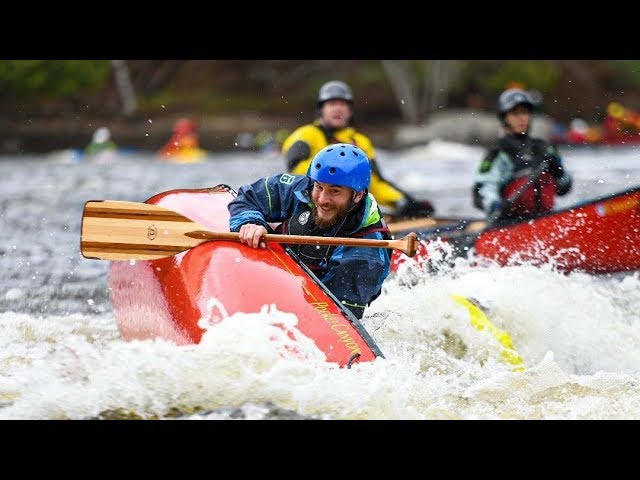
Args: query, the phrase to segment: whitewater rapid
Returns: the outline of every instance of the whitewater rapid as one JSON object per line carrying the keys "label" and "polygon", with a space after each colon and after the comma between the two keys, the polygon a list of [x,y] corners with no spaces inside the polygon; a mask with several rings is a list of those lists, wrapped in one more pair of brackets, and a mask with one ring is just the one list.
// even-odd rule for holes
{"label": "whitewater rapid", "polygon": [[[409,266],[385,282],[383,293],[367,310],[363,322],[385,357],[344,370],[327,363],[311,341],[303,344],[306,361],[286,356],[286,337],[276,341],[279,322],[296,326],[296,315],[266,305],[260,313],[239,315],[208,329],[199,345],[177,346],[162,340],[124,342],[119,335],[108,296],[107,262],[82,258],[79,251],[81,213],[85,201],[100,199],[143,201],[159,192],[180,188],[199,188],[224,183],[234,186],[282,171],[283,162],[276,154],[241,151],[213,155],[200,164],[165,164],[149,155],[130,153],[107,164],[80,163],[65,155],[7,157],[0,159],[0,378],[0,419],[178,418],[213,419],[316,418],[325,419],[640,419],[640,279],[637,273],[599,276],[557,273],[552,264],[541,267],[474,266],[461,259],[454,267],[428,272]],[[441,216],[482,216],[471,204],[471,181],[483,148],[435,141],[427,146],[396,152],[381,152],[379,160],[383,173],[419,197],[430,198]],[[574,191],[559,200],[559,207],[640,185],[640,153],[633,148],[603,149],[574,148],[563,151],[566,166],[574,176]],[[471,325],[468,312],[451,298],[454,293],[479,300],[492,324],[508,333],[525,364],[524,372],[501,360],[501,346],[494,336]]]}

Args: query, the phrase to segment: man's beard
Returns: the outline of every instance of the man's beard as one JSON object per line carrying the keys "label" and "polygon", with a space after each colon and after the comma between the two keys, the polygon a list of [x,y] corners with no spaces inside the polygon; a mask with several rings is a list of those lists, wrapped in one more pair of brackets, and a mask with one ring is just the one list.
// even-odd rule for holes
{"label": "man's beard", "polygon": [[333,226],[340,220],[344,218],[347,214],[350,206],[346,205],[337,209],[332,211],[333,215],[329,218],[320,218],[318,214],[318,209],[315,204],[312,211],[313,218],[316,226],[322,229],[326,229]]}

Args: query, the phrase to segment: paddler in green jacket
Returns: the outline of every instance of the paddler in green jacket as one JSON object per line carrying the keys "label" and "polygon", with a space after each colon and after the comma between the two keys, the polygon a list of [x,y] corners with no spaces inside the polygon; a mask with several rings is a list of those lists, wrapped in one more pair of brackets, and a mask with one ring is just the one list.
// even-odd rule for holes
{"label": "paddler in green jacket", "polygon": [[353,96],[351,88],[345,82],[334,80],[326,83],[320,88],[318,98],[319,117],[314,122],[297,128],[283,143],[282,150],[289,172],[298,175],[305,175],[311,160],[321,149],[330,144],[345,143],[355,145],[364,151],[370,160],[372,169],[370,190],[380,205],[391,209],[391,213],[406,217],[431,216],[434,212],[434,206],[427,200],[417,200],[383,177],[375,161],[375,152],[371,140],[365,135],[357,131],[350,125],[353,115]]}
{"label": "paddler in green jacket", "polygon": [[[380,240],[391,240],[391,236],[374,197],[368,190],[371,178],[371,164],[363,150],[350,144],[335,144],[326,147],[316,154],[306,175],[294,175],[287,173],[260,179],[251,184],[240,187],[236,198],[229,203],[230,231],[239,233],[239,241],[254,248],[267,248],[262,236],[269,233],[333,237],[350,237]],[[358,246],[321,246],[313,244],[288,245],[298,257],[358,320],[363,316],[365,307],[380,295],[382,284],[390,271],[390,251],[386,248]],[[278,228],[271,228],[274,223],[279,223]]]}

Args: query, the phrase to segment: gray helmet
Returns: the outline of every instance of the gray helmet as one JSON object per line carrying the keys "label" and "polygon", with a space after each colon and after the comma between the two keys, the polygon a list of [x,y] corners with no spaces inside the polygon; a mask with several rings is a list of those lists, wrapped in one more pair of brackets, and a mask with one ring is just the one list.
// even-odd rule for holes
{"label": "gray helmet", "polygon": [[508,112],[512,110],[519,105],[525,105],[532,111],[534,107],[534,102],[528,93],[521,89],[516,88],[512,88],[504,91],[500,96],[498,100],[497,113],[498,118],[502,120]]}
{"label": "gray helmet", "polygon": [[319,107],[326,101],[334,99],[341,99],[353,104],[353,94],[349,86],[345,82],[333,80],[325,83],[319,90],[318,101],[318,105]]}

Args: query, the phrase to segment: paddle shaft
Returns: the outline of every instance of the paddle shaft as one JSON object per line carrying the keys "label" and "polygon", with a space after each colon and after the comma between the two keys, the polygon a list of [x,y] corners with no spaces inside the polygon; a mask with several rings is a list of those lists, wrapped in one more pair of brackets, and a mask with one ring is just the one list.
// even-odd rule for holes
{"label": "paddle shaft", "polygon": [[439,225],[439,223],[446,223],[448,220],[444,220],[441,222],[437,219],[429,217],[427,218],[419,218],[408,220],[389,222],[387,224],[389,231],[393,234],[404,231],[415,229],[422,229],[433,228]]}
{"label": "paddle shaft", "polygon": [[[273,234],[264,234],[262,238],[266,241],[272,241],[280,243],[293,244],[300,244],[323,245],[346,246],[389,248],[397,249],[402,251],[410,257],[414,256],[416,252],[416,245],[417,235],[413,232],[399,240],[386,240],[364,239],[344,237],[303,236],[295,235]],[[193,238],[201,238],[207,240],[226,240],[239,241],[239,233],[235,232],[216,232],[200,230],[185,233],[186,236]]]}

